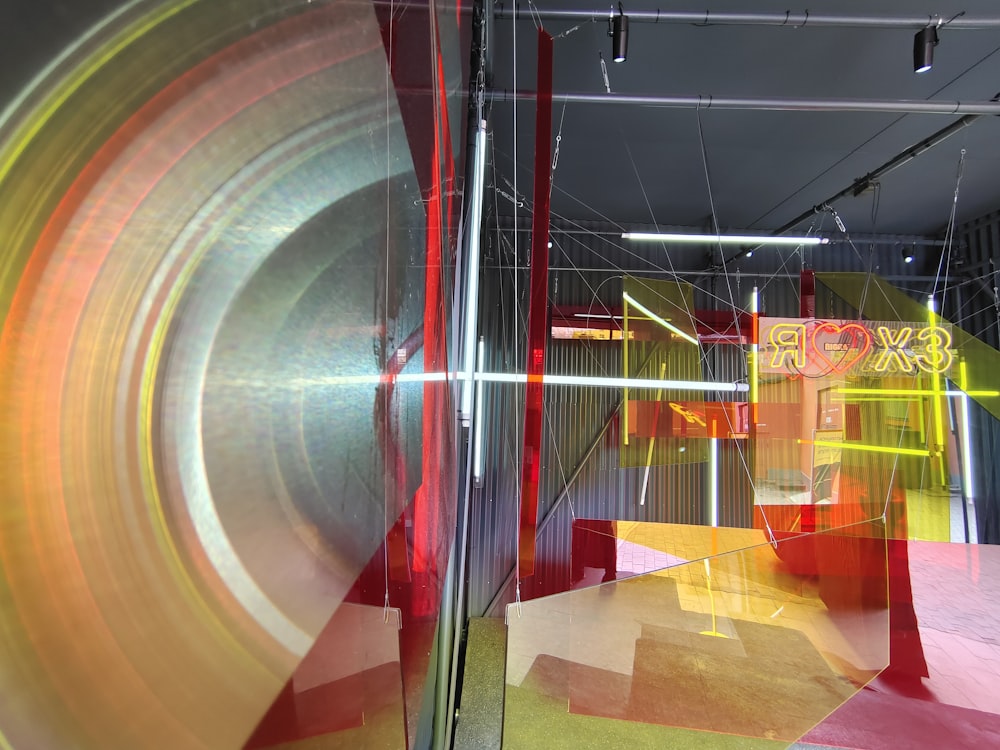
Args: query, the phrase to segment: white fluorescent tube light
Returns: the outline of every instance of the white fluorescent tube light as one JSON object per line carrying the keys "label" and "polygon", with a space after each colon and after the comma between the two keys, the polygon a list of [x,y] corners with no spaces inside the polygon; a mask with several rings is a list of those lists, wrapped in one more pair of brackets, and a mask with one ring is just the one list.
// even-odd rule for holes
{"label": "white fluorescent tube light", "polygon": [[476,148],[470,214],[468,223],[469,241],[467,246],[469,250],[466,305],[464,356],[465,383],[462,391],[460,413],[462,421],[467,424],[470,419],[473,403],[472,380],[475,353],[476,327],[478,317],[479,297],[480,240],[485,172],[485,161],[487,142],[486,121],[480,121],[475,143]]}
{"label": "white fluorescent tube light", "polygon": [[[473,475],[476,486],[481,486],[483,475],[482,454],[483,414],[483,382],[480,378],[475,384],[475,409],[473,455]],[[477,373],[481,373],[484,365],[485,347],[484,339],[480,337],[478,344],[478,356]]]}
{"label": "white fluorescent tube light", "polygon": [[632,305],[656,322],[662,326],[675,333],[692,344],[699,345],[698,340],[670,323],[647,308],[635,300],[627,293],[623,292],[623,298],[627,303]]}
{"label": "white fluorescent tube light", "polygon": [[694,234],[664,233],[624,232],[620,237],[625,240],[685,243],[737,244],[744,245],[812,245],[829,244],[829,239],[815,236],[782,236],[748,235]]}

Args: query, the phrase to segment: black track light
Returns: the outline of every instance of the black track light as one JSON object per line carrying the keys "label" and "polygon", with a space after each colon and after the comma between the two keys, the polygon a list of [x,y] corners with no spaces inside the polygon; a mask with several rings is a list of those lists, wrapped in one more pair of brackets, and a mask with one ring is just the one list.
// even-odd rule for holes
{"label": "black track light", "polygon": [[904,263],[908,264],[912,263],[915,257],[914,251],[913,247],[904,247],[901,252]]}
{"label": "black track light", "polygon": [[929,26],[918,31],[914,38],[913,56],[914,66],[914,72],[919,74],[929,71],[933,64],[934,47],[938,45],[939,41],[936,26]]}
{"label": "black track light", "polygon": [[608,35],[612,37],[612,60],[617,63],[623,62],[627,59],[628,37],[628,25],[629,19],[624,13],[622,3],[618,2],[619,14],[612,17],[609,21],[609,26]]}

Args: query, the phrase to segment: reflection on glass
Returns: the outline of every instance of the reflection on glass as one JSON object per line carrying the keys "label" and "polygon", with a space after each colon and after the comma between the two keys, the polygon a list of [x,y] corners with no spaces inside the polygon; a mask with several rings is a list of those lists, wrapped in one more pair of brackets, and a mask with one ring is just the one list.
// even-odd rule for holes
{"label": "reflection on glass", "polygon": [[809,532],[884,516],[890,520],[889,535],[905,537],[905,488],[947,487],[948,465],[955,460],[954,439],[943,426],[941,404],[944,394],[941,384],[954,359],[948,328],[928,323],[815,319],[761,318],[759,326],[759,403],[754,450],[755,499],[758,525],[775,530]]}
{"label": "reflection on glass", "polygon": [[[622,372],[624,377],[694,382],[704,381],[701,363],[702,352],[693,322],[693,286],[681,281],[661,281],[627,276],[623,281],[623,305]],[[697,391],[624,389],[620,459],[622,467],[645,467],[702,462],[707,460],[707,420],[704,402],[697,402]]]}
{"label": "reflection on glass", "polygon": [[401,618],[400,610],[346,603],[340,606],[261,723],[245,746],[246,750],[279,746],[309,747],[309,743],[300,741],[324,735],[321,747],[406,747],[406,727],[400,657],[399,629]]}
{"label": "reflection on glass", "polygon": [[[686,731],[705,731],[793,742],[872,679],[888,662],[887,572],[884,527],[875,521],[711,556],[711,548],[701,550],[700,558],[665,569],[509,607],[504,733],[512,747],[532,746],[532,735],[545,736],[552,746],[569,747],[588,732],[600,731],[622,743],[647,738],[680,744]],[[594,717],[625,722],[594,725]],[[581,534],[600,535],[601,529],[584,528]],[[556,736],[545,726],[559,726]]]}
{"label": "reflection on glass", "polygon": [[[459,26],[472,18],[433,6],[400,14],[387,4],[259,0],[224,4],[166,0],[102,4],[121,11],[95,23],[0,118],[0,231],[6,239],[0,263],[0,437],[1,661],[11,701],[0,704],[0,745],[7,747],[239,747],[267,711],[271,740],[339,729],[343,735],[378,730],[384,746],[405,747],[421,720],[422,694],[436,667],[428,660],[455,523],[455,438],[450,383],[394,384],[394,375],[450,371],[451,286],[460,201],[454,199],[461,162],[465,61]],[[386,596],[403,624],[383,622]]]}

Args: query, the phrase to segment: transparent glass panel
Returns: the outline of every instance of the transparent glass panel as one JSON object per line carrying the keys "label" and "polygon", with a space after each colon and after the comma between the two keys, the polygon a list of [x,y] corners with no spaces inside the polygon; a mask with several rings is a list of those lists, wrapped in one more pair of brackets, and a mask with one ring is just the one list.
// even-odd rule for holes
{"label": "transparent glass panel", "polygon": [[709,746],[726,747],[734,735],[792,743],[871,680],[888,662],[888,594],[884,527],[877,521],[792,537],[726,554],[708,556],[635,577],[509,606],[504,736],[510,747],[575,747],[594,732],[621,743],[657,741],[678,746],[705,741],[701,732],[715,732]]}
{"label": "transparent glass panel", "polygon": [[354,748],[360,747],[406,748],[406,723],[399,639],[401,616],[400,610],[344,603],[337,610],[274,704],[245,745],[245,749],[292,747]]}
{"label": "transparent glass panel", "polygon": [[[239,748],[266,714],[286,726],[267,741],[310,734],[378,729],[381,746],[406,747],[433,712],[421,712],[444,577],[455,528],[455,437],[450,320],[464,144],[469,13],[356,1],[248,0],[236,3],[104,2],[118,11],[102,19],[91,2],[78,14],[83,32],[0,116],[0,233],[5,239],[0,266],[0,425],[1,683],[0,745],[18,747],[173,747]],[[387,598],[394,625],[382,622]]]}
{"label": "transparent glass panel", "polygon": [[[685,282],[655,280],[626,276],[623,281],[623,346],[622,372],[626,378],[678,381],[695,384],[703,381],[701,359],[702,354],[694,322],[693,287]],[[620,459],[622,467],[695,463],[706,461],[708,456],[706,411],[703,403],[706,391],[695,386],[690,389],[655,388],[629,388],[624,391]]]}
{"label": "transparent glass panel", "polygon": [[992,545],[946,544],[889,539],[890,611],[890,665],[870,684],[871,689],[857,694],[802,738],[805,743],[843,747],[905,747],[920,750],[947,747],[970,747],[991,746],[1000,732],[1000,646],[984,622],[995,621],[1000,611],[995,585],[1000,578],[1000,548]]}
{"label": "transparent glass panel", "polygon": [[948,488],[955,459],[955,442],[946,401],[947,379],[954,353],[937,339],[949,336],[947,327],[929,328],[927,323],[816,319],[762,318],[759,324],[759,402],[754,433],[755,500],[758,524],[778,530],[810,532],[886,515],[891,536],[906,536],[906,489],[923,490]]}

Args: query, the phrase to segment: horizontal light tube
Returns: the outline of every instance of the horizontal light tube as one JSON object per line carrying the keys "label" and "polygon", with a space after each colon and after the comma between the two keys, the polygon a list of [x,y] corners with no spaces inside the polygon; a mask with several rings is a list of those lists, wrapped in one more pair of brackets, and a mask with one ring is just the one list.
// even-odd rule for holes
{"label": "horizontal light tube", "polygon": [[[547,374],[542,376],[542,384],[554,386],[576,386],[703,391],[728,392],[748,392],[749,386],[744,383],[737,383],[610,377],[597,377]],[[285,381],[290,385],[298,387],[340,385],[372,385],[392,382],[403,383],[419,383],[467,380],[465,373],[436,372],[426,373],[400,374],[394,377],[383,375],[335,376]],[[528,376],[523,373],[475,372],[474,381],[518,384],[527,382]],[[261,381],[260,386],[270,387],[274,385]]]}
{"label": "horizontal light tube", "polygon": [[879,396],[877,395],[896,396],[954,396],[993,397],[1000,396],[1000,391],[972,391],[951,390],[946,391],[938,390],[880,389],[846,388],[839,388],[836,392],[841,394]]}
{"label": "horizontal light tube", "polygon": [[699,344],[698,340],[667,321],[650,310],[640,303],[635,300],[627,293],[623,292],[623,298],[627,303],[632,305],[642,312],[655,322],[678,335],[687,341],[696,345]]}
{"label": "horizontal light tube", "polygon": [[[542,378],[543,384],[555,386],[579,386],[652,389],[730,392],[746,392],[749,385],[740,383],[726,383],[703,381],[688,381],[630,378],[596,377],[546,374]],[[527,383],[527,375],[522,373],[480,373],[475,376],[489,382]]]}
{"label": "horizontal light tube", "polygon": [[921,449],[902,448],[854,443],[816,440],[805,440],[799,439],[797,443],[825,447],[837,448],[869,452],[884,453],[896,455],[905,455],[929,457],[931,455],[930,451]]}
{"label": "horizontal light tube", "polygon": [[626,232],[621,234],[622,240],[649,241],[685,243],[697,243],[755,245],[812,245],[829,244],[829,239],[815,236],[776,236],[701,234]]}

